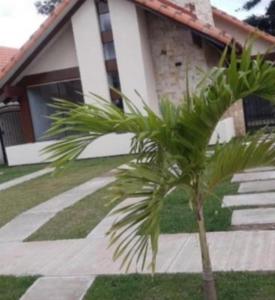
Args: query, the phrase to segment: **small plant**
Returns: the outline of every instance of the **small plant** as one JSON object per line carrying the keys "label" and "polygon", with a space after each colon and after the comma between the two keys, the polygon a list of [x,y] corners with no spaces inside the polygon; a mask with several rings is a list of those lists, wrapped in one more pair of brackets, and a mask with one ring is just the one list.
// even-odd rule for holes
{"label": "small plant", "polygon": [[130,168],[119,173],[116,192],[126,197],[137,198],[133,203],[116,211],[120,216],[118,220],[109,230],[110,245],[116,245],[114,252],[114,259],[122,259],[122,266],[129,270],[134,260],[142,269],[149,265],[155,272],[158,247],[160,216],[165,196],[176,188],[188,193],[190,201],[198,227],[198,233],[201,251],[203,275],[204,297],[208,300],[216,300],[217,296],[208,245],[203,211],[206,197],[220,184],[235,173],[248,168],[266,165],[275,165],[274,136],[263,136],[262,132],[237,139],[233,139],[230,143],[214,146],[213,155],[209,155],[208,148],[209,141],[219,121],[230,106],[240,99],[255,94],[275,103],[275,67],[262,57],[252,58],[251,47],[247,46],[239,56],[235,48],[225,51],[219,65],[210,71],[197,91],[191,95],[187,95],[185,100],[178,107],[166,100],[160,103],[160,114],[155,113],[144,103],[144,113],[138,109],[124,96],[124,102],[127,112],[123,112],[109,102],[98,97],[98,101],[94,104],[80,106],[75,104],[58,100],[55,105],[59,112],[53,116],[54,123],[49,133],[54,136],[66,130],[74,134],[45,149],[58,167],[74,159],[92,142],[98,138],[110,133],[122,134],[132,133],[131,153],[138,153],[138,161],[130,163]]}

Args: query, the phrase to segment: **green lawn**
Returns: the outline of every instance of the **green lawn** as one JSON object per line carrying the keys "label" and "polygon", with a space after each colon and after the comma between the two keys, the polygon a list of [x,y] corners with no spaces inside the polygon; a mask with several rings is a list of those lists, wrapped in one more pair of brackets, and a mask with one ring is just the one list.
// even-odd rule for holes
{"label": "green lawn", "polygon": [[[165,200],[165,204],[161,216],[161,232],[164,233],[197,232],[197,226],[194,217],[194,212],[190,209],[187,196],[180,191],[175,189]],[[235,194],[239,185],[230,183],[230,181],[227,181],[218,188],[215,192],[216,196],[210,196],[207,200],[205,206],[205,214],[207,230],[210,231],[225,231],[229,229],[231,222],[232,209],[228,208],[221,208],[222,200],[224,195]]]}
{"label": "green lawn", "polygon": [[0,276],[0,300],[18,300],[34,282],[37,278],[35,277],[18,277],[4,276]]}
{"label": "green lawn", "polygon": [[68,239],[85,238],[89,233],[108,213],[118,202],[109,202],[112,198],[112,193],[106,187],[85,198],[73,206],[66,209],[61,212],[54,218],[47,223],[26,240],[28,241],[55,240]]}
{"label": "green lawn", "polygon": [[61,172],[54,174],[49,174],[9,189],[0,193],[0,226],[2,226],[20,213],[45,201],[90,179],[99,176],[116,167],[130,160],[130,156],[119,156],[121,157],[103,158],[78,161],[72,163]]}
{"label": "green lawn", "polygon": [[[200,275],[173,274],[169,275],[156,275],[153,279],[151,276],[139,275],[117,276],[102,276],[97,278],[85,297],[85,300],[174,300],[202,300],[201,277]],[[219,300],[275,300],[275,274],[234,273],[216,273]]]}
{"label": "green lawn", "polygon": [[[31,241],[51,240],[70,239],[85,238],[92,230],[108,213],[117,203],[109,203],[112,199],[112,192],[106,187],[80,201],[73,206],[62,211],[55,217],[43,226],[26,240]],[[161,218],[161,233],[196,232],[197,228],[194,219],[193,213],[190,209],[187,199],[180,191],[175,191],[165,199],[165,203]],[[230,226],[232,210],[220,208],[222,199],[225,194],[231,194],[236,192],[237,185],[226,182],[216,191],[217,197],[213,196],[208,199],[205,211],[207,223],[207,229],[210,231],[218,231],[227,230]]]}
{"label": "green lawn", "polygon": [[0,164],[0,184],[7,181],[14,179],[18,177],[26,175],[39,170],[46,166],[44,165],[37,165],[21,166],[15,167],[1,166]]}

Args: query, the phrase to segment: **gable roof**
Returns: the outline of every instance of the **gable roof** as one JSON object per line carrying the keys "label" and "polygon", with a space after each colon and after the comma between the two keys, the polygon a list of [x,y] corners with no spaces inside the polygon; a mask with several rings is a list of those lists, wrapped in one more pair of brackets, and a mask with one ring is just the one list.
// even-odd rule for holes
{"label": "gable roof", "polygon": [[[85,0],[63,0],[56,8],[53,12],[40,27],[9,61],[5,66],[0,69],[0,81],[2,86],[14,77],[16,73],[23,69],[25,65],[27,65],[30,60],[31,55],[34,55],[40,51],[43,47],[43,42],[53,35],[56,29],[68,15],[72,15],[82,4]],[[169,18],[192,29],[193,30],[210,39],[223,45],[228,45],[233,41],[233,37],[229,34],[209,24],[205,23],[198,19],[196,15],[190,10],[174,3],[172,0],[130,0],[138,5]],[[219,10],[214,9],[214,13],[229,20],[228,15]],[[243,22],[238,20],[238,25],[240,22],[243,26],[247,27]],[[261,35],[265,36],[268,34],[261,32]],[[232,16],[231,22],[236,22]]]}
{"label": "gable roof", "polygon": [[18,51],[18,49],[14,48],[0,46],[0,68],[3,68],[10,60]]}
{"label": "gable roof", "polygon": [[[85,0],[63,0],[56,8],[51,14],[34,33],[29,39],[0,71],[0,82],[9,80],[13,76],[15,72],[19,70],[24,64],[28,62],[29,57],[34,53],[39,51],[44,47],[41,47],[42,43],[48,38],[53,36],[58,27],[63,23],[65,18],[69,15],[72,15],[75,10],[82,5]],[[0,89],[2,85],[1,83]]]}
{"label": "gable roof", "polygon": [[[0,70],[0,79],[3,83],[8,81],[26,62],[29,56],[37,50],[39,46],[62,20],[72,10],[77,6],[79,7],[85,0],[63,0],[41,26],[19,50],[17,54],[10,59],[9,63]],[[229,44],[233,39],[230,35],[208,24],[199,21],[192,11],[174,3],[170,0],[130,0],[138,5],[156,12],[172,19],[194,30],[199,32],[208,37],[225,45]]]}
{"label": "gable roof", "polygon": [[213,16],[216,17],[220,18],[227,22],[236,26],[240,29],[247,32],[247,33],[251,35],[255,34],[257,37],[262,39],[274,45],[275,43],[275,36],[272,35],[258,29],[252,26],[247,23],[242,21],[235,17],[230,15],[223,11],[215,7],[213,7]]}

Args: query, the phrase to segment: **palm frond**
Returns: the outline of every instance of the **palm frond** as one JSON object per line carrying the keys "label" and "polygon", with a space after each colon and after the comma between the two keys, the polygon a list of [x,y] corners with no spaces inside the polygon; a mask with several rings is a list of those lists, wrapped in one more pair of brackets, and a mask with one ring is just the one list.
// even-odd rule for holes
{"label": "palm frond", "polygon": [[160,215],[163,205],[164,199],[171,189],[180,184],[179,175],[174,169],[173,165],[169,168],[160,166],[156,164],[146,163],[132,163],[130,169],[121,171],[116,186],[111,190],[121,197],[131,199],[131,203],[116,210],[112,213],[119,216],[117,221],[113,224],[108,233],[110,237],[110,246],[115,246],[114,254],[113,256],[114,260],[122,259],[121,267],[128,271],[134,260],[138,264],[142,270],[147,266],[152,268],[153,272],[155,271],[158,246]]}
{"label": "palm frond", "polygon": [[214,154],[210,157],[207,169],[205,171],[205,179],[206,185],[210,190],[212,189],[224,180],[232,176],[236,173],[249,168],[255,168],[261,166],[275,166],[275,139],[273,135],[268,135],[264,136],[262,131],[261,131],[253,135],[233,140],[226,144],[217,147]]}
{"label": "palm frond", "polygon": [[[239,57],[235,49],[231,50],[230,62],[228,66],[213,68],[209,75],[205,80],[205,86],[201,88],[200,92],[193,96],[194,109],[190,112],[186,105],[180,106],[181,111],[177,125],[180,143],[182,143],[181,151],[192,160],[196,157],[198,152],[204,151],[207,147],[212,134],[221,118],[224,114],[234,103],[247,96],[254,94],[271,101],[275,103],[275,85],[273,84],[275,80],[275,69],[273,65],[259,56],[253,60],[251,57],[251,47],[247,47]],[[222,66],[225,62],[227,57],[223,57]]]}

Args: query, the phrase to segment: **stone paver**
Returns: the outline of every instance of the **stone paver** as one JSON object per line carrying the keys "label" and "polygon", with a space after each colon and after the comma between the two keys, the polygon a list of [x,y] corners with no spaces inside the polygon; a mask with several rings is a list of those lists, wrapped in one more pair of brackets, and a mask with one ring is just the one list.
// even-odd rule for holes
{"label": "stone paver", "polygon": [[0,191],[2,191],[10,188],[15,186],[26,182],[32,180],[50,173],[55,169],[51,168],[46,168],[39,171],[23,176],[20,177],[0,184]]}
{"label": "stone paver", "polygon": [[0,229],[0,242],[15,241],[23,241],[51,219],[60,211],[68,207],[73,205],[77,202],[89,195],[93,193],[114,181],[115,181],[115,177],[100,177],[91,180],[74,188],[59,195],[21,214],[12,220]]}
{"label": "stone paver", "polygon": [[275,190],[275,180],[267,180],[265,181],[259,181],[245,182],[240,184],[238,191],[240,193],[245,193],[262,192],[266,192]]}
{"label": "stone paver", "polygon": [[234,226],[244,225],[259,224],[275,224],[275,208],[260,208],[256,209],[250,209],[236,210],[233,212],[232,219],[232,223],[230,223]]}
{"label": "stone paver", "polygon": [[43,278],[39,278],[27,291],[20,299],[21,300],[79,300],[83,299],[88,289],[93,282],[95,277],[45,277]]}
{"label": "stone paver", "polygon": [[261,172],[243,173],[235,174],[232,179],[232,182],[240,182],[257,181],[266,180],[275,179],[275,171],[264,171],[266,172]]}
{"label": "stone paver", "polygon": [[274,205],[275,207],[275,193],[254,193],[250,194],[231,195],[223,197],[223,201],[222,206],[225,207],[232,207],[253,206],[269,206]]}

